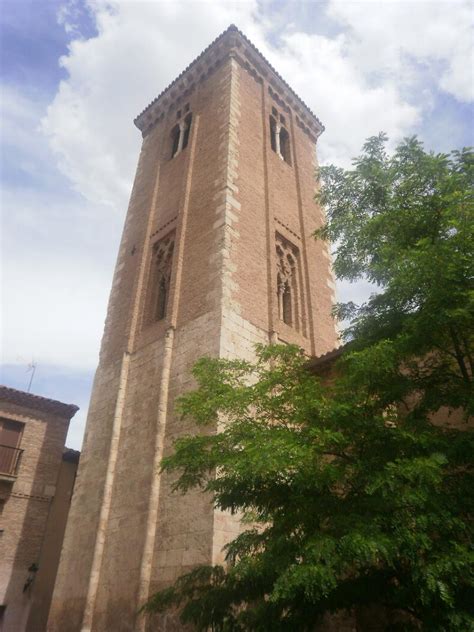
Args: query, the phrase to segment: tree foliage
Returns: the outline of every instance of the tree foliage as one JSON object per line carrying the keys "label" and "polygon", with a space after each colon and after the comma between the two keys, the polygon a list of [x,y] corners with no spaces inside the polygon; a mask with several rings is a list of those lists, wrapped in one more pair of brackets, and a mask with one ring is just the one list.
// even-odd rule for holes
{"label": "tree foliage", "polygon": [[[188,436],[177,441],[174,454],[163,461],[163,471],[179,473],[175,489],[181,493],[197,487],[211,493],[216,507],[243,515],[243,532],[226,547],[227,566],[199,567],[179,579],[175,585],[153,596],[145,608],[153,612],[179,606],[183,622],[192,622],[198,630],[311,630],[327,613],[377,604],[394,613],[391,629],[420,629],[435,632],[474,630],[473,471],[474,435],[467,422],[472,406],[472,351],[473,313],[472,272],[473,238],[472,191],[473,157],[467,150],[446,156],[427,153],[416,139],[405,140],[391,157],[385,151],[386,137],[382,135],[369,139],[349,172],[335,167],[322,168],[320,199],[327,209],[328,221],[315,237],[330,240],[336,245],[334,267],[337,277],[353,280],[366,277],[379,288],[364,306],[338,305],[338,315],[351,321],[345,333],[348,343],[331,379],[318,379],[308,371],[307,359],[293,346],[257,347],[255,362],[204,358],[193,368],[198,388],[180,398],[180,411],[202,427],[225,421],[221,433]],[[450,410],[460,423],[449,426]],[[442,417],[442,424],[432,422],[434,413]]]}
{"label": "tree foliage", "polygon": [[[334,268],[337,278],[353,280],[366,278],[380,288],[363,307],[347,304],[338,306],[338,317],[352,319],[345,338],[352,339],[358,349],[390,339],[402,361],[410,363],[411,374],[425,393],[425,404],[433,410],[441,405],[466,406],[471,390],[474,351],[472,322],[474,310],[473,274],[474,228],[473,192],[474,158],[471,150],[455,151],[450,155],[426,153],[417,138],[407,139],[391,157],[385,151],[386,137],[382,134],[367,141],[362,155],[354,161],[354,169],[346,171],[333,166],[322,169],[322,189],[320,200],[327,210],[328,222],[317,234],[337,244]],[[472,414],[472,401],[468,409]]]}

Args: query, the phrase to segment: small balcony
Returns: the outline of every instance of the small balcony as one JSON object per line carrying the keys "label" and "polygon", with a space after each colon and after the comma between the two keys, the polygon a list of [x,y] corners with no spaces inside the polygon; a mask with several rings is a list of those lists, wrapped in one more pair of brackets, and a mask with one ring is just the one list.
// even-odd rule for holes
{"label": "small balcony", "polygon": [[13,482],[16,480],[19,466],[23,450],[18,448],[13,447],[0,444],[0,480]]}

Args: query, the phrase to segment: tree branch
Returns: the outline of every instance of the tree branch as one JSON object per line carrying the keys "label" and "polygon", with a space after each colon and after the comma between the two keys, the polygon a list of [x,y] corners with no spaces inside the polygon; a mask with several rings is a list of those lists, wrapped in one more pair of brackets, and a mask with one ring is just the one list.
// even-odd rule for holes
{"label": "tree branch", "polygon": [[470,384],[471,380],[464,361],[464,355],[462,351],[459,339],[454,327],[451,325],[449,325],[449,330],[452,338],[456,356],[457,361],[462,375],[464,380],[468,384]]}

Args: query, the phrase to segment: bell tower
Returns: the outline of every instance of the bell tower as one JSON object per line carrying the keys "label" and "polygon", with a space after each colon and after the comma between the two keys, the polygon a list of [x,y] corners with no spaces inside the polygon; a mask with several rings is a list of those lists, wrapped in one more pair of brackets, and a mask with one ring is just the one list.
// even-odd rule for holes
{"label": "bell tower", "polygon": [[327,245],[311,236],[324,220],[322,211],[315,203],[316,142],[323,129],[322,124],[237,27],[230,26],[134,120],[144,137],[115,271],[77,481],[68,522],[48,626],[50,632],[96,632],[181,629],[175,621],[150,624],[136,612],[149,595],[195,565],[221,561],[221,547],[239,531],[235,518],[215,510],[203,493],[172,494],[170,478],[159,473],[161,458],[171,451],[175,439],[194,430],[174,413],[174,399],[192,386],[191,367],[201,355],[251,359],[255,343],[286,342],[300,345],[308,355],[320,355],[336,347],[337,336],[331,310],[334,300],[334,287]]}

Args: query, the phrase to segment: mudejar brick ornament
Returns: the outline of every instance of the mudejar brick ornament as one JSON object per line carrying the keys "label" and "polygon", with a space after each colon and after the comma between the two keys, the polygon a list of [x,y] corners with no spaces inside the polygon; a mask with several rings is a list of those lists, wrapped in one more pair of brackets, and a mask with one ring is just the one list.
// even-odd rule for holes
{"label": "mudejar brick ornament", "polygon": [[231,25],[134,120],[144,138],[117,260],[79,470],[48,625],[50,632],[110,632],[183,629],[173,616],[151,622],[136,613],[148,596],[197,564],[222,561],[222,546],[240,531],[237,518],[214,509],[206,496],[198,492],[182,495],[171,493],[171,479],[159,473],[160,462],[178,437],[194,429],[174,413],[175,398],[193,386],[190,369],[199,357],[253,358],[254,343],[286,342],[299,344],[309,356],[321,355],[337,346],[337,333],[331,311],[334,301],[334,285],[327,245],[311,236],[325,219],[315,200],[316,141],[324,128],[319,120],[240,31]]}

